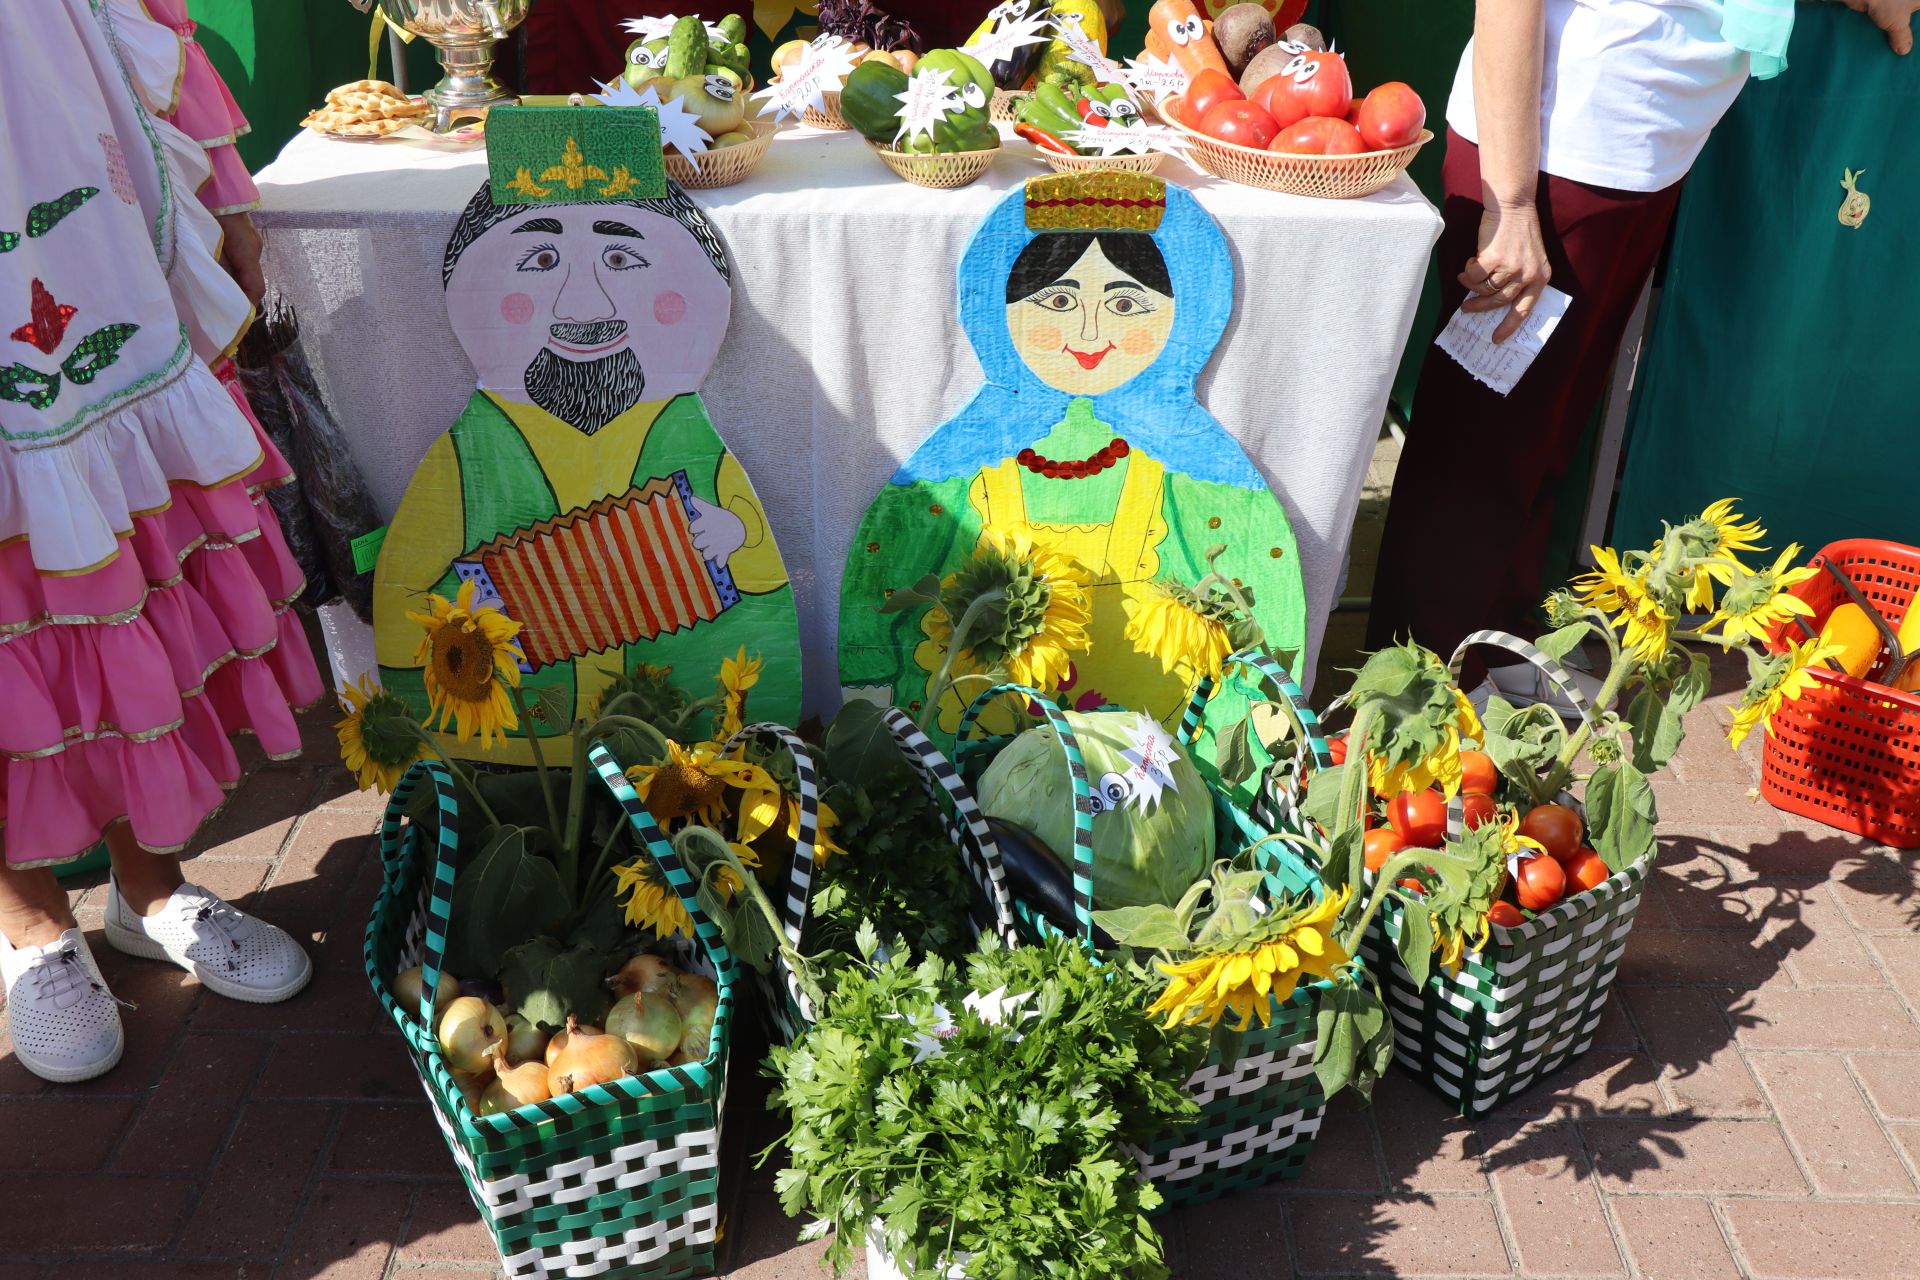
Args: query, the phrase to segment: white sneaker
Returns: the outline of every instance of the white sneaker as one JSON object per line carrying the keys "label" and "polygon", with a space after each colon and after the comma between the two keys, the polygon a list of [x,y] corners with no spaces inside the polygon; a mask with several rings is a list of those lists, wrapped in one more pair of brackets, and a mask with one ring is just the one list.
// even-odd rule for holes
{"label": "white sneaker", "polygon": [[54,1083],[75,1083],[102,1075],[119,1062],[125,1045],[118,1000],[107,989],[80,929],[67,929],[56,941],[41,947],[14,947],[0,936],[0,979],[4,980],[9,1028],[16,1057],[33,1074]]}
{"label": "white sneaker", "polygon": [[287,1000],[305,986],[313,973],[310,959],[296,941],[283,930],[241,912],[202,887],[184,883],[155,915],[142,917],[127,907],[111,877],[104,926],[106,941],[123,953],[172,963],[194,974],[204,986],[220,995],[243,1002],[269,1004]]}

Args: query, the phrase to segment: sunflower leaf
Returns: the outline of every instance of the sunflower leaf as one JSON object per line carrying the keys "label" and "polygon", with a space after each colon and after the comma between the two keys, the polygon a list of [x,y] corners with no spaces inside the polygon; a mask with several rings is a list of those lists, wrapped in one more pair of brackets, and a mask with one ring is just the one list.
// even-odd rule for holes
{"label": "sunflower leaf", "polygon": [[1315,772],[1301,807],[1302,813],[1326,831],[1335,831],[1341,828],[1339,806],[1347,769],[1357,767],[1351,762]]}
{"label": "sunflower leaf", "polygon": [[827,729],[824,741],[827,769],[836,780],[863,787],[906,772],[910,767],[883,720],[883,708],[863,699],[853,699],[844,704]]}
{"label": "sunflower leaf", "polygon": [[1629,707],[1626,718],[1632,734],[1633,766],[1644,773],[1654,772],[1667,765],[1681,744],[1685,734],[1682,713],[1649,686],[1640,690]]}
{"label": "sunflower leaf", "polygon": [[1357,1017],[1362,1010],[1362,1003],[1357,997],[1360,989],[1344,982],[1331,983],[1321,992],[1315,1014],[1316,1038],[1314,1069],[1325,1095],[1331,1097],[1353,1080],[1364,1043]]}
{"label": "sunflower leaf", "polygon": [[570,722],[573,698],[570,690],[563,686],[550,684],[537,689],[529,704],[529,714],[551,728],[558,729],[566,727]]}
{"label": "sunflower leaf", "polygon": [[1556,661],[1564,660],[1592,631],[1592,623],[1585,621],[1578,621],[1539,637],[1533,642],[1536,647]]}
{"label": "sunflower leaf", "polygon": [[1692,711],[1707,695],[1711,682],[1711,665],[1706,655],[1695,653],[1684,653],[1689,668],[1674,680],[1668,698],[1669,705],[1679,715],[1684,715]]}
{"label": "sunflower leaf", "polygon": [[1646,776],[1630,762],[1597,769],[1588,781],[1585,796],[1588,824],[1593,846],[1613,872],[1623,871],[1654,849],[1657,815],[1653,790]]}
{"label": "sunflower leaf", "polygon": [[1191,945],[1189,931],[1184,927],[1178,909],[1160,904],[1151,904],[1094,912],[1095,925],[1109,934],[1117,944],[1145,951],[1183,951]]}
{"label": "sunflower leaf", "polygon": [[1217,769],[1221,779],[1228,787],[1237,787],[1249,779],[1256,770],[1249,742],[1249,720],[1242,717],[1216,737],[1217,749]]}
{"label": "sunflower leaf", "polygon": [[1430,973],[1434,947],[1434,936],[1431,913],[1422,906],[1403,902],[1397,949],[1402,961],[1406,966],[1416,987],[1425,987]]}
{"label": "sunflower leaf", "polygon": [[897,589],[884,599],[877,611],[883,614],[890,614],[903,611],[938,600],[940,592],[940,582],[937,575],[929,573],[910,587]]}

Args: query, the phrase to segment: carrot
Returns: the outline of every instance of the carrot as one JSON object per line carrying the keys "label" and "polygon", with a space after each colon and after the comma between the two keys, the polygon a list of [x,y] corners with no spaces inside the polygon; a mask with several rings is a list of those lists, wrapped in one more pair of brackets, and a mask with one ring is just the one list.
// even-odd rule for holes
{"label": "carrot", "polygon": [[[1212,35],[1212,23],[1204,19],[1191,0],[1156,0],[1149,11],[1149,30],[1145,46],[1148,51],[1181,67],[1190,79],[1207,69],[1214,69],[1231,76],[1231,72]],[[1176,28],[1181,34],[1181,38],[1174,38]]]}

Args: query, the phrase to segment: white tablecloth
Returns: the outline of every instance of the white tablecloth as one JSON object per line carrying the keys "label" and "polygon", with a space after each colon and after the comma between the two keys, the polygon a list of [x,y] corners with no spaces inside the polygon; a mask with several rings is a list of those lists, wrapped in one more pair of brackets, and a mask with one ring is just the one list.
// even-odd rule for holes
{"label": "white tablecloth", "polygon": [[[896,179],[854,134],[785,130],[757,172],[736,186],[692,193],[721,231],[736,269],[729,338],[702,391],[713,421],[751,476],[778,536],[799,602],[809,711],[837,705],[835,642],[841,568],[848,544],[871,497],[913,448],[972,395],[983,376],[956,318],[956,262],[993,202],[1027,177],[1046,171],[1024,143],[1010,143],[981,181],[958,191],[928,191]],[[1236,257],[1236,316],[1200,383],[1200,399],[1242,443],[1283,501],[1297,536],[1308,598],[1310,653],[1297,677],[1308,679],[1339,579],[1362,482],[1441,220],[1405,177],[1366,200],[1332,201],[1291,197],[1210,179],[1171,159],[1161,172],[1188,186],[1223,227]],[[456,216],[486,175],[483,155],[434,153],[401,144],[345,144],[302,133],[259,176],[269,281],[298,310],[306,351],[385,516],[391,516],[421,455],[463,407],[475,380],[446,320],[439,274],[444,244]],[[371,666],[371,637],[340,607],[324,619],[337,675],[351,678]]]}

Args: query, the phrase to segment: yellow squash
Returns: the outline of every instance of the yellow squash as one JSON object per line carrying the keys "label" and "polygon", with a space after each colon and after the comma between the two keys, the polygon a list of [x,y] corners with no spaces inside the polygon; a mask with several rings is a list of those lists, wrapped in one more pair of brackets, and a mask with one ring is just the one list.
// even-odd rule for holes
{"label": "yellow squash", "polygon": [[[1068,15],[1079,15],[1083,33],[1105,54],[1108,47],[1108,33],[1098,0],[1054,0],[1052,11],[1056,21],[1069,21]],[[1066,64],[1069,71],[1084,77],[1089,70],[1074,58],[1070,48],[1063,40],[1053,39],[1044,49],[1034,74],[1034,83],[1046,79],[1049,74]]]}
{"label": "yellow squash", "polygon": [[1844,602],[1835,607],[1822,627],[1820,637],[1822,643],[1841,646],[1837,659],[1850,676],[1863,677],[1871,670],[1878,658],[1882,647],[1882,638],[1872,618],[1853,602]]}

